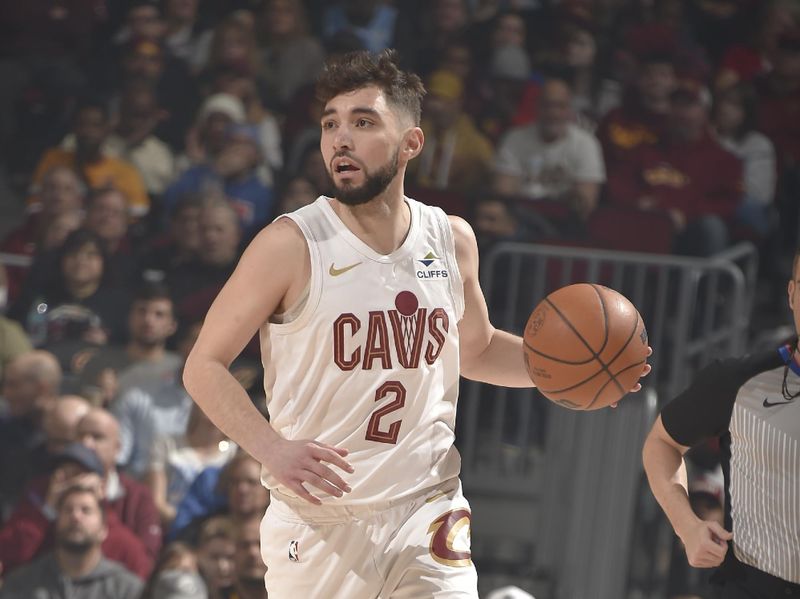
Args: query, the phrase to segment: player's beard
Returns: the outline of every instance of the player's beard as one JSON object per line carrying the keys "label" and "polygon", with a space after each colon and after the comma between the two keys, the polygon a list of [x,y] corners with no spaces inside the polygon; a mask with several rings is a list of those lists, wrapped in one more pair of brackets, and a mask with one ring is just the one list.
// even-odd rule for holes
{"label": "player's beard", "polygon": [[330,172],[328,174],[336,191],[336,199],[344,204],[351,206],[357,206],[367,203],[385,191],[397,174],[399,169],[399,147],[391,159],[383,166],[373,173],[363,169],[365,181],[360,186],[348,185],[343,186],[337,185]]}

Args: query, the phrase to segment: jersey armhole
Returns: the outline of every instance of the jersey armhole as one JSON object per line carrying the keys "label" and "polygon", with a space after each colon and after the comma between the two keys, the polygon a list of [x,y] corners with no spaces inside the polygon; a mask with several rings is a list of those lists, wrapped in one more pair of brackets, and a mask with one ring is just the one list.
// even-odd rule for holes
{"label": "jersey armhole", "polygon": [[442,236],[446,245],[445,258],[449,271],[451,275],[448,280],[451,295],[456,313],[456,322],[460,322],[464,314],[465,306],[463,286],[463,282],[458,265],[456,252],[454,234],[448,216],[441,208],[433,207],[442,232]]}
{"label": "jersey armhole", "polygon": [[295,213],[282,215],[292,220],[301,231],[304,237],[309,251],[310,265],[310,279],[307,284],[308,294],[304,304],[294,319],[286,323],[269,322],[268,326],[271,333],[284,335],[297,331],[306,325],[318,307],[322,292],[322,277],[320,273],[321,258],[317,241],[311,229],[303,219]]}

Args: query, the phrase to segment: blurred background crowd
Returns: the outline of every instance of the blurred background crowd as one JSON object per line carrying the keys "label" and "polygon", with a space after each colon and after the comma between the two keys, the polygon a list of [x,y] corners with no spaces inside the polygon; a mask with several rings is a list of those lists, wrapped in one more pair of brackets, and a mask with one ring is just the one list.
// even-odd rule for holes
{"label": "blurred background crowd", "polygon": [[[503,240],[711,257],[741,239],[758,245],[761,263],[757,326],[777,325],[798,228],[800,181],[800,2],[789,0],[29,0],[0,3],[0,308],[0,372],[3,400],[0,427],[0,576],[9,581],[0,597],[25,597],[25,581],[69,578],[91,598],[102,585],[117,584],[115,597],[263,598],[263,567],[258,551],[258,521],[270,499],[259,481],[259,465],[236,449],[195,407],[180,383],[181,367],[204,315],[252,235],[278,215],[333,193],[319,150],[321,108],[312,87],[325,59],[348,51],[396,48],[403,64],[425,81],[423,154],[409,166],[406,194],[466,217],[476,230],[481,253]],[[265,407],[256,339],[231,367],[259,407]],[[721,481],[707,475],[694,485],[697,508],[721,515]]]}

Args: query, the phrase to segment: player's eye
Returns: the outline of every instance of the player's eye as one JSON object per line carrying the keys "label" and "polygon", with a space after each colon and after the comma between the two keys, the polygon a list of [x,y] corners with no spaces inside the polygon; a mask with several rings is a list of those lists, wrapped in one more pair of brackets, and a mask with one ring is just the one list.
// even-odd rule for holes
{"label": "player's eye", "polygon": [[357,127],[364,128],[370,126],[372,123],[368,120],[364,118],[363,118],[356,120],[356,125]]}
{"label": "player's eye", "polygon": [[332,129],[335,125],[336,124],[332,121],[324,121],[322,124],[322,129],[324,130],[328,130]]}

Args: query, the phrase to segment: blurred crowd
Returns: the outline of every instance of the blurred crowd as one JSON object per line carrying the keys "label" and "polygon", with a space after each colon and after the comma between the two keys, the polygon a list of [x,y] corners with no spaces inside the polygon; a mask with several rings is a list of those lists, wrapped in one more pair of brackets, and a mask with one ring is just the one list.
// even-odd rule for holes
{"label": "blurred crowd", "polygon": [[[785,255],[797,242],[800,187],[800,5],[794,0],[235,0],[30,0],[0,4],[0,189],[24,207],[25,217],[0,243],[0,370],[3,402],[0,420],[0,553],[1,599],[28,597],[31,584],[63,585],[66,578],[87,597],[103,597],[99,588],[116,588],[114,598],[264,598],[257,524],[269,501],[256,465],[195,409],[181,383],[181,367],[209,305],[235,266],[245,244],[270,220],[333,192],[319,149],[321,107],[312,86],[326,59],[349,51],[397,48],[402,64],[422,76],[427,88],[423,111],[424,151],[408,170],[406,194],[471,220],[482,252],[505,240],[710,256],[743,239],[759,247],[763,276],[784,285]],[[259,407],[264,408],[258,341],[254,338],[231,368]]]}

